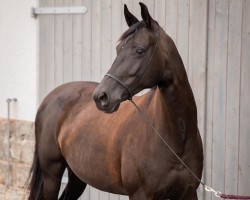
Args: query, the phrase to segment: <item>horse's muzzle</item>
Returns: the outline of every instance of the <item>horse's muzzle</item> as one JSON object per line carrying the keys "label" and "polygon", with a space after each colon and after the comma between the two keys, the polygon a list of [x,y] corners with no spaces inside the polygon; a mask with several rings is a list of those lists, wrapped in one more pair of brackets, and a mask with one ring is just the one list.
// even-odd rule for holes
{"label": "horse's muzzle", "polygon": [[106,92],[102,92],[94,91],[93,96],[93,98],[98,109],[106,113],[112,113],[118,110],[120,103],[120,101],[116,101],[113,103],[110,102],[110,98],[108,94]]}

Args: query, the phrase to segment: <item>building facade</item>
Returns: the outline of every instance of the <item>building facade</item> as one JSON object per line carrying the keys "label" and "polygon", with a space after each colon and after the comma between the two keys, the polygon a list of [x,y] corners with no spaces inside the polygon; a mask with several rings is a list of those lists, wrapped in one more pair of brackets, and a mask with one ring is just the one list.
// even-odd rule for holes
{"label": "building facade", "polygon": [[[33,137],[35,112],[42,99],[54,88],[66,82],[82,80],[99,82],[111,65],[116,55],[115,47],[120,36],[127,28],[123,13],[123,4],[127,4],[131,12],[140,19],[140,9],[138,0],[30,0],[23,3],[15,0],[6,1],[0,9],[0,43],[2,48],[0,58],[0,76],[1,80],[0,89],[1,144],[0,165],[0,195],[8,196],[4,191],[7,179],[12,192],[18,190],[24,181],[20,179],[20,168],[27,169],[22,174],[27,174],[32,158],[34,141]],[[152,15],[175,42],[182,58],[194,93],[198,109],[198,122],[203,141],[205,159],[204,166],[203,181],[208,185],[224,193],[249,195],[250,181],[250,159],[249,155],[250,131],[250,69],[249,65],[250,61],[250,1],[244,0],[143,0]],[[55,14],[39,15],[35,18],[31,16],[31,7],[80,7],[85,6],[88,12],[77,14]],[[101,192],[88,186],[82,198],[94,200],[117,199],[128,199],[124,197]],[[199,199],[209,200],[216,198],[210,193],[204,192],[204,188],[199,188]],[[8,121],[6,99],[18,98],[10,103],[10,121]],[[12,8],[10,13],[8,8]],[[6,138],[10,136],[10,141]]]}

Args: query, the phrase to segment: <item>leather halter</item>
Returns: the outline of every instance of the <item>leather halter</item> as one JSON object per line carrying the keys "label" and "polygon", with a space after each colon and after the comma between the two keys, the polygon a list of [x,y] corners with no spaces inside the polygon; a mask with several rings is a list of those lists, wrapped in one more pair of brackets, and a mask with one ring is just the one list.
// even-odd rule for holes
{"label": "leather halter", "polygon": [[123,86],[128,91],[130,96],[127,98],[130,100],[132,99],[133,93],[132,91],[135,85],[135,83],[137,83],[144,75],[147,71],[152,59],[154,54],[155,54],[156,48],[158,44],[160,36],[159,32],[159,28],[158,26],[157,33],[157,40],[156,42],[153,50],[145,67],[145,69],[141,75],[139,76],[129,85],[126,84],[118,78],[111,74],[107,73],[104,75],[109,77],[111,78]]}

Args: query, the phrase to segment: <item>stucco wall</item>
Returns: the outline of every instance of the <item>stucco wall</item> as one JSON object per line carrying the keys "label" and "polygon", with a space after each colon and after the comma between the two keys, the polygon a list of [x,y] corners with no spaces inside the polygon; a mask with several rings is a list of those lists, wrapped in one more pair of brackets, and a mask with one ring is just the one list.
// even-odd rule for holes
{"label": "stucco wall", "polygon": [[7,106],[6,99],[15,97],[19,100],[15,103],[11,102],[11,118],[27,120],[34,120],[35,113],[37,108],[37,34],[37,25],[38,21],[36,19],[31,17],[31,7],[35,7],[37,3],[37,0],[27,0],[23,1],[17,0],[1,0],[0,13],[0,81],[0,117],[7,118]]}

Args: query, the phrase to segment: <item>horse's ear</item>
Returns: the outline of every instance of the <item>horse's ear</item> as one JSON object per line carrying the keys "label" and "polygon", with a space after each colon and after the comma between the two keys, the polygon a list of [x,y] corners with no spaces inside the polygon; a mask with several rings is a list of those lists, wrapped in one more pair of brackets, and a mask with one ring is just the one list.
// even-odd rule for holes
{"label": "horse's ear", "polygon": [[129,11],[125,3],[124,5],[124,13],[127,24],[129,27],[138,22],[139,20],[131,13]]}
{"label": "horse's ear", "polygon": [[146,5],[140,2],[139,5],[140,3],[141,9],[141,14],[142,18],[145,22],[148,29],[151,29],[151,26],[152,18],[149,13],[148,9]]}

